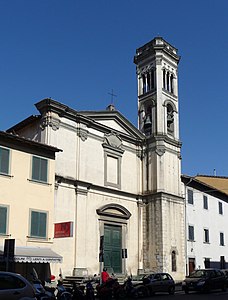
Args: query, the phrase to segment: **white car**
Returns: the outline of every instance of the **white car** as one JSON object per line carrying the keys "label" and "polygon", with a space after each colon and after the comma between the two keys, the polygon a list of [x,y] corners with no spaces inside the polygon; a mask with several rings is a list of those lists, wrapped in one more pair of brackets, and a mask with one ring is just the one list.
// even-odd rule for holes
{"label": "white car", "polygon": [[35,293],[35,291],[33,287],[27,279],[25,279],[22,275],[10,272],[6,272],[0,271],[0,299],[9,300],[36,300]]}

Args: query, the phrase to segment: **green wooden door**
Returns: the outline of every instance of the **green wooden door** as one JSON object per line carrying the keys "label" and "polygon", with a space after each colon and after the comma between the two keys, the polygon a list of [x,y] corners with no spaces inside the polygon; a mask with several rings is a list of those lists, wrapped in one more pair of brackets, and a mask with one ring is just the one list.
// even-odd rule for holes
{"label": "green wooden door", "polygon": [[122,273],[122,261],[121,257],[122,241],[122,230],[121,226],[104,225],[104,266],[108,269],[112,268],[115,274],[116,273]]}

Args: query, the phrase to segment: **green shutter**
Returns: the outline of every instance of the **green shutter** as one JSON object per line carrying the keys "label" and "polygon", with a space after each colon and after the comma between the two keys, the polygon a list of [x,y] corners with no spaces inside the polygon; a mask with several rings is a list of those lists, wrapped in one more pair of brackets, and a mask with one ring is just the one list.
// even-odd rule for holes
{"label": "green shutter", "polygon": [[7,174],[9,174],[9,149],[1,148],[0,149],[0,173]]}
{"label": "green shutter", "polygon": [[29,234],[33,237],[37,237],[46,238],[46,232],[47,218],[47,214],[42,212],[38,212],[32,211],[31,216],[31,234]]}
{"label": "green shutter", "polygon": [[45,239],[46,235],[46,221],[47,217],[46,213],[40,213],[40,217],[39,228],[39,235],[40,237],[44,237]]}
{"label": "green shutter", "polygon": [[46,182],[47,182],[47,160],[45,159],[40,159],[41,172],[40,173],[40,180]]}
{"label": "green shutter", "polygon": [[7,221],[7,207],[0,207],[0,234],[6,234],[7,232],[6,233]]}
{"label": "green shutter", "polygon": [[35,180],[39,180],[39,159],[38,157],[34,157],[33,155],[32,166],[32,179]]}
{"label": "green shutter", "polygon": [[32,165],[32,179],[38,181],[47,182],[47,169],[48,163],[47,159],[45,159],[38,157],[33,156]]}
{"label": "green shutter", "polygon": [[39,217],[39,213],[34,211],[32,211],[31,216],[31,234],[29,235],[34,236],[38,236],[38,229]]}

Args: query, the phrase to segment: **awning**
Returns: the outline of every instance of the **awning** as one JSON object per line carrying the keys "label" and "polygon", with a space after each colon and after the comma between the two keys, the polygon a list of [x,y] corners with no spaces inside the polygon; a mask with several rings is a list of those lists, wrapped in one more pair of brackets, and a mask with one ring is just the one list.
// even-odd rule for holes
{"label": "awning", "polygon": [[[15,262],[40,263],[61,263],[62,261],[62,256],[59,255],[49,248],[39,247],[15,247],[15,253],[14,260]],[[0,248],[0,252],[4,250]]]}

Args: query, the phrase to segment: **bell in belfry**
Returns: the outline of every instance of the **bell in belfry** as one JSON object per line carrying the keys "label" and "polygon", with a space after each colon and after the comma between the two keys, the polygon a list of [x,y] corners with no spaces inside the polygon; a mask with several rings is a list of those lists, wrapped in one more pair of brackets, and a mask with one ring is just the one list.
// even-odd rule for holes
{"label": "bell in belfry", "polygon": [[150,115],[148,114],[145,119],[144,124],[144,131],[147,136],[151,134],[151,128],[152,124]]}
{"label": "bell in belfry", "polygon": [[168,123],[172,123],[173,121],[173,116],[172,112],[170,113],[168,113],[167,117],[167,121]]}

